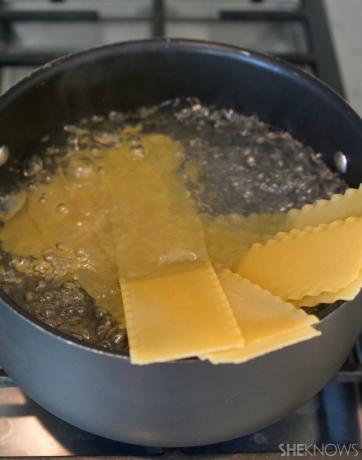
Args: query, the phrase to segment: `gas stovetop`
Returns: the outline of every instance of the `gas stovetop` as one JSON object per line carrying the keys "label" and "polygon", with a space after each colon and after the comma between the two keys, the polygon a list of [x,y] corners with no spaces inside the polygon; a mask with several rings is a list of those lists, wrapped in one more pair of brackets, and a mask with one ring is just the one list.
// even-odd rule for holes
{"label": "gas stovetop", "polygon": [[318,455],[327,449],[331,452],[341,449],[349,449],[352,456],[361,444],[362,422],[362,409],[359,379],[361,376],[357,366],[349,365],[312,400],[285,419],[261,431],[228,442],[200,447],[176,449],[167,449],[129,445],[105,439],[75,428],[47,412],[28,398],[3,375],[0,390],[0,456],[27,457],[25,456],[46,457],[71,456],[76,457],[90,456],[95,457],[113,457],[130,459],[134,457],[181,459],[206,456],[212,458],[224,458],[241,459],[248,453],[256,454],[254,458],[264,458],[262,453],[295,453],[304,451]]}
{"label": "gas stovetop", "polygon": [[[207,0],[200,1],[144,0],[131,1],[123,0],[53,0],[35,0],[30,3],[23,0],[1,1],[0,6],[0,86],[3,90],[32,68],[64,53],[104,42],[166,35],[171,36],[207,39],[249,47],[273,53],[318,76],[343,95],[343,88],[331,38],[323,0],[229,0],[225,1]],[[150,448],[125,444],[101,438],[80,430],[51,415],[25,396],[5,374],[0,372],[0,457],[59,457],[63,456],[100,458],[113,457],[130,459],[135,457],[176,459],[202,457],[223,459],[266,458],[288,454],[314,458],[330,456],[342,453],[354,456],[361,443],[362,433],[362,407],[361,403],[362,361],[361,344],[357,343],[347,362],[333,380],[312,400],[285,419],[263,430],[235,440],[211,446],[178,449]]]}

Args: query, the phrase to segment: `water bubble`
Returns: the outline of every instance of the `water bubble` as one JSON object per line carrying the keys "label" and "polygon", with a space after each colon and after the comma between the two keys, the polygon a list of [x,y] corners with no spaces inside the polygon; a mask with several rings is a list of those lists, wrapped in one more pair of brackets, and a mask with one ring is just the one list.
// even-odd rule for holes
{"label": "water bubble", "polygon": [[246,161],[247,165],[251,167],[257,166],[256,165],[256,160],[254,156],[249,155],[248,157],[247,155]]}
{"label": "water bubble", "polygon": [[115,111],[111,111],[108,116],[109,120],[114,121],[122,121],[124,117],[120,112]]}
{"label": "water bubble", "polygon": [[126,137],[126,141],[130,143],[131,146],[135,146],[139,144],[141,141],[141,139],[137,134],[133,133],[128,133]]}
{"label": "water bubble", "polygon": [[60,203],[58,206],[57,204],[56,211],[62,214],[69,214],[69,210],[65,204],[64,203]]}
{"label": "water bubble", "polygon": [[167,253],[159,257],[159,265],[164,265],[179,262],[188,262],[188,261],[192,262],[197,260],[199,255],[194,252],[184,248],[180,247],[176,247],[174,248],[173,248]]}
{"label": "water bubble", "polygon": [[105,311],[99,308],[96,309],[94,314],[95,318],[99,320],[99,319],[103,318],[103,317],[106,313]]}
{"label": "water bubble", "polygon": [[92,121],[92,122],[96,123],[100,123],[104,121],[104,117],[102,116],[94,115],[94,117],[93,115],[91,119]]}
{"label": "water bubble", "polygon": [[119,347],[119,346],[126,347],[127,345],[127,335],[125,330],[124,329],[116,328],[112,333],[110,339],[112,344]]}
{"label": "water bubble", "polygon": [[15,192],[0,196],[0,219],[3,221],[7,221],[13,218],[25,205],[27,201],[27,196],[25,192]]}
{"label": "water bubble", "polygon": [[36,284],[35,289],[38,293],[39,292],[43,291],[46,287],[47,285],[45,281],[43,280],[41,280]]}
{"label": "water bubble", "polygon": [[266,134],[266,137],[270,140],[274,140],[278,138],[279,137],[279,133],[271,131]]}
{"label": "water bubble", "polygon": [[46,150],[46,154],[50,156],[56,155],[60,155],[58,154],[62,153],[61,149],[58,147],[53,146],[49,146]]}
{"label": "water bubble", "polygon": [[38,156],[37,155],[33,155],[32,157],[24,161],[23,170],[23,175],[26,177],[32,177],[39,173],[42,169],[43,167],[43,163],[42,159]]}
{"label": "water bubble", "polygon": [[26,187],[27,191],[31,192],[35,192],[37,190],[37,186],[34,183],[30,182]]}
{"label": "water bubble", "polygon": [[66,125],[65,124],[63,128],[65,132],[70,133],[77,133],[79,132],[79,128],[77,126],[69,124]]}
{"label": "water bubble", "polygon": [[26,259],[24,257],[20,256],[18,257],[14,256],[12,259],[13,264],[18,268],[20,268],[24,266],[26,262]]}
{"label": "water bubble", "polygon": [[97,179],[96,168],[94,162],[90,158],[84,157],[80,157],[74,158],[69,162],[69,164],[65,170],[65,175],[71,180],[76,181],[80,183],[87,184],[94,183]]}
{"label": "water bubble", "polygon": [[86,313],[86,309],[85,305],[79,305],[76,309],[76,313],[80,315],[84,315]]}
{"label": "water bubble", "polygon": [[235,113],[236,112],[232,109],[231,108],[227,109],[224,109],[222,112],[223,117],[227,120],[231,120],[233,117]]}
{"label": "water bubble", "polygon": [[46,193],[42,193],[40,197],[39,198],[39,203],[44,204],[46,203]]}
{"label": "water bubble", "polygon": [[34,271],[39,273],[41,274],[45,274],[50,267],[50,265],[48,262],[44,261],[37,263],[34,266]]}
{"label": "water bubble", "polygon": [[54,253],[50,251],[47,251],[43,253],[43,259],[48,262],[52,262],[54,260],[55,256],[55,254]]}
{"label": "water bubble", "polygon": [[191,106],[193,111],[195,112],[200,111],[202,107],[200,101],[200,100],[195,98],[192,102]]}
{"label": "water bubble", "polygon": [[[55,308],[47,308],[43,311],[45,312],[45,317],[48,319],[54,318],[54,317],[56,313],[54,309]],[[46,299],[46,300],[50,300],[51,298],[50,296],[50,299]]]}
{"label": "water bubble", "polygon": [[140,144],[135,145],[130,147],[131,154],[135,157],[139,158],[143,158],[145,154],[145,152],[143,146]]}
{"label": "water bubble", "polygon": [[80,248],[75,251],[75,255],[78,261],[83,269],[92,269],[92,265],[89,259],[90,259],[90,255],[84,248]]}
{"label": "water bubble", "polygon": [[104,132],[99,132],[95,134],[94,135],[94,140],[99,144],[106,147],[111,147],[115,146],[119,144],[119,137],[117,133],[116,132],[102,131]]}

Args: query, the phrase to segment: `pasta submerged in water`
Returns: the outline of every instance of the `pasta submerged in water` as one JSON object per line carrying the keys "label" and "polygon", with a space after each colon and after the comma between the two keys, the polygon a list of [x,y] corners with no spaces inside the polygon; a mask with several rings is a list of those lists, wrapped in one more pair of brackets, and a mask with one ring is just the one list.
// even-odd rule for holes
{"label": "pasta submerged in water", "polygon": [[[314,306],[320,303],[353,298],[358,292],[362,283],[360,262],[362,253],[360,199],[361,188],[285,213],[263,213],[250,215],[207,213],[195,199],[194,185],[200,178],[200,158],[186,158],[181,143],[164,134],[141,133],[135,126],[125,126],[116,136],[125,140],[117,146],[100,146],[96,152],[88,148],[81,148],[68,152],[57,165],[49,181],[39,180],[24,194],[26,203],[19,212],[7,219],[0,231],[4,251],[22,257],[17,269],[28,276],[36,274],[47,280],[61,282],[75,281],[128,332],[131,363],[148,364],[197,356],[212,363],[240,363],[295,343],[318,337],[317,317],[301,310],[300,306]],[[352,238],[357,243],[353,250],[349,250],[347,243]],[[328,270],[338,258],[339,270]]]}
{"label": "pasta submerged in water", "polygon": [[[202,353],[243,346],[243,338],[228,302],[209,260],[204,241],[203,230],[193,202],[176,172],[182,158],[179,144],[162,135],[146,135],[141,138],[143,149],[142,156],[134,156],[127,145],[104,151],[104,156],[94,165],[102,169],[95,179],[73,181],[69,179],[80,160],[85,162],[89,151],[73,152],[63,167],[59,168],[49,184],[40,184],[35,191],[29,194],[26,212],[34,227],[39,229],[35,246],[28,251],[35,257],[40,253],[52,251],[52,266],[45,275],[52,277],[55,272],[69,278],[76,276],[83,288],[122,322],[124,312],[129,338],[131,359],[136,365],[188,357]],[[8,244],[3,233],[4,248],[17,253],[17,248]],[[17,226],[17,217],[10,224]]]}

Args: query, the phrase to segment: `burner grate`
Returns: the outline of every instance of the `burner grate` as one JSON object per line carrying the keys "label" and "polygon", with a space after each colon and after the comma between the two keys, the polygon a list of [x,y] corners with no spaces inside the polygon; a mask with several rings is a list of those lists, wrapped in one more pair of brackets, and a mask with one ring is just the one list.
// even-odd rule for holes
{"label": "burner grate", "polygon": [[[300,23],[304,30],[308,47],[307,52],[275,53],[278,57],[310,70],[341,94],[344,92],[341,78],[334,49],[326,12],[323,0],[300,0],[295,8],[284,9],[256,8],[250,11],[244,8],[239,10],[227,9],[221,9],[216,16],[203,16],[191,17],[179,15],[169,14],[167,0],[151,0],[152,7],[149,15],[128,16],[121,14],[103,17],[97,9],[62,10],[8,9],[5,2],[0,2],[0,35],[7,42],[14,40],[14,31],[13,26],[18,23],[98,23],[109,23],[116,24],[120,27],[125,23],[135,23],[148,22],[150,26],[150,37],[163,37],[167,35],[167,25],[175,23],[222,23],[227,27],[232,23],[240,23],[241,27],[246,23],[270,22],[283,24],[288,23]],[[51,60],[73,51],[69,49],[53,52],[34,52],[30,51],[18,52],[14,51],[0,53],[0,66],[12,66],[17,67],[30,66],[39,66]],[[268,2],[257,2],[265,4]]]}

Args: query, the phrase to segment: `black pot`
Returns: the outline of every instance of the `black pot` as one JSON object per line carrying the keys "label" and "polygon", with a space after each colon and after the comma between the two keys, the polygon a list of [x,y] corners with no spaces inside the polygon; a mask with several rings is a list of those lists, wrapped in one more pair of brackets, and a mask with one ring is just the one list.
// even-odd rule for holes
{"label": "black pot", "polygon": [[[342,365],[361,329],[362,321],[361,297],[338,306],[320,322],[321,337],[274,352],[241,365],[214,365],[196,360],[191,360],[144,366],[132,366],[127,357],[82,344],[50,329],[34,320],[3,294],[0,306],[0,362],[8,373],[31,398],[59,417],[85,430],[120,441],[154,446],[189,446],[224,441],[259,429],[283,417],[315,395]],[[331,163],[333,153],[339,149],[347,155],[349,163],[346,179],[351,186],[359,184],[362,178],[362,122],[341,98],[317,80],[280,61],[258,54],[222,45],[182,40],[158,40],[119,44],[93,49],[52,62],[23,80],[0,98],[0,143],[8,145],[13,158],[19,158],[37,150],[44,134],[58,135],[63,124],[77,121],[80,117],[154,104],[179,96],[196,96],[204,102],[233,107],[245,114],[254,114],[278,128],[289,131],[295,137],[322,153],[327,163]]]}

